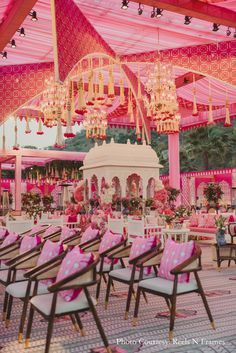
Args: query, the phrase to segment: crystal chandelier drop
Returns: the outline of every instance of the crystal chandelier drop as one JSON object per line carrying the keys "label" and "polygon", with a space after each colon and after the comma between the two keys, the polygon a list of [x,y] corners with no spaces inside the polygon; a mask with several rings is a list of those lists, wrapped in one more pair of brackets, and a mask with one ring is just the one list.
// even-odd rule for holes
{"label": "crystal chandelier drop", "polygon": [[106,139],[106,130],[108,125],[107,118],[107,114],[105,111],[101,110],[92,110],[85,113],[84,117],[83,124],[86,130],[86,138],[105,139]]}
{"label": "crystal chandelier drop", "polygon": [[172,66],[168,64],[161,63],[159,59],[157,59],[152,72],[148,75],[148,79],[145,85],[145,89],[148,95],[144,98],[144,102],[147,110],[147,118],[154,121],[158,133],[163,134],[169,134],[179,132],[180,117],[176,91],[175,79],[174,81]]}

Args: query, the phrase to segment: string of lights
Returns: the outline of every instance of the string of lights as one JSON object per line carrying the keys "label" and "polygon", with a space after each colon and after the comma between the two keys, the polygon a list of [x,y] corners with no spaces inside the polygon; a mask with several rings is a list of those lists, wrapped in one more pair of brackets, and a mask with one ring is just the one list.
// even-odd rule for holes
{"label": "string of lights", "polygon": [[[160,8],[157,8],[153,7],[151,11],[150,17],[153,18],[160,18],[163,16],[163,12],[164,10]],[[130,7],[129,6],[130,1],[128,0],[122,0],[121,7],[121,9],[126,10]],[[186,16],[188,15],[184,16],[184,25],[190,25],[192,21],[193,18],[190,16]],[[142,15],[144,10],[144,5],[141,3],[139,3],[138,6],[138,15]],[[220,24],[214,23],[212,25],[212,31],[215,32],[219,31],[220,27]],[[226,36],[231,36],[232,32],[229,26],[226,31]],[[235,30],[233,34],[233,37],[236,38],[236,27]]]}
{"label": "string of lights", "polygon": [[[35,22],[38,21],[37,12],[33,10],[33,11],[30,12],[29,15],[31,17],[31,21]],[[26,36],[25,29],[26,28],[22,27],[15,32],[19,33],[20,38],[21,37],[25,37]],[[13,37],[13,39],[11,39],[9,43],[11,48],[15,49],[17,47],[16,45],[16,41]],[[4,51],[0,53],[0,54],[4,60],[8,58],[8,52],[4,50]]]}

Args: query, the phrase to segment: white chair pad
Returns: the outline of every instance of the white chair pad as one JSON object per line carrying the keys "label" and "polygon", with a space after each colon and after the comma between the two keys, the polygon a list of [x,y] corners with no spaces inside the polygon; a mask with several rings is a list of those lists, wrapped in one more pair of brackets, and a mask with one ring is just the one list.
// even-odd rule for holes
{"label": "white chair pad", "polygon": [[[83,292],[76,299],[69,302],[67,302],[61,298],[61,297],[58,293],[57,299],[56,310],[56,314],[66,314],[74,311],[90,309],[86,298]],[[53,296],[53,294],[45,294],[41,295],[37,295],[31,299],[31,303],[40,311],[46,315],[49,315],[51,311],[51,307]],[[92,297],[93,304],[96,305],[97,301]]]}
{"label": "white chair pad", "polygon": [[[8,282],[7,281],[8,274],[8,270],[1,270],[0,273],[0,281],[4,283]],[[22,271],[17,271],[16,274],[16,281],[21,281],[25,279],[24,274],[24,272]]]}
{"label": "white chair pad", "polygon": [[[117,270],[113,270],[109,272],[109,274],[112,278],[116,278],[121,280],[128,281],[130,280],[132,271],[132,268],[128,267],[126,268],[119,269]],[[151,278],[155,277],[155,273],[153,272],[152,271],[150,275],[143,275],[143,277],[144,279]],[[135,281],[137,281],[138,280],[140,275],[140,271],[135,270]]]}
{"label": "white chair pad", "polygon": [[[16,298],[24,298],[26,295],[26,293],[28,281],[20,281],[22,282],[13,283],[7,286],[6,289],[7,293]],[[48,293],[47,287],[48,286],[39,282],[38,287],[38,294],[43,294]],[[35,282],[32,282],[31,287],[30,296],[32,296]]]}
{"label": "white chair pad", "polygon": [[[139,287],[144,288],[146,288],[155,291],[167,294],[172,294],[173,290],[174,281],[169,280],[158,277],[150,279],[139,281]],[[197,285],[196,281],[189,281],[191,282],[183,283],[178,283],[177,288],[177,292],[178,294],[182,293],[186,293],[189,292],[198,288]]]}
{"label": "white chair pad", "polygon": [[[103,265],[103,272],[110,272],[110,270],[111,264],[105,263]],[[118,263],[114,265],[113,268],[115,270],[123,268],[121,264],[119,263]],[[98,264],[96,268],[97,270],[98,273],[100,269],[100,264]]]}

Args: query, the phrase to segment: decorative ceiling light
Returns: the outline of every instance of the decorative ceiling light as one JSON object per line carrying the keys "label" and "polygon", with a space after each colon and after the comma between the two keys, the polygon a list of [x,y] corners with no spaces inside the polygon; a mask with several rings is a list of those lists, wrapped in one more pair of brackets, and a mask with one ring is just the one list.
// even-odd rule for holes
{"label": "decorative ceiling light", "polygon": [[140,2],[139,4],[138,11],[138,15],[142,15],[143,11],[143,6]]}
{"label": "decorative ceiling light", "polygon": [[231,35],[231,31],[229,26],[226,32],[226,35],[229,36]]}
{"label": "decorative ceiling light", "polygon": [[220,24],[214,23],[213,22],[213,26],[212,31],[217,32],[219,30]]}
{"label": "decorative ceiling light", "polygon": [[11,48],[16,48],[16,43],[14,39],[13,38],[10,42]]}
{"label": "decorative ceiling light", "polygon": [[85,113],[84,117],[83,124],[86,130],[86,138],[91,139],[89,138],[98,139],[106,139],[106,130],[108,125],[107,118],[107,114],[105,110],[103,110],[97,111],[93,110],[90,112]]}
{"label": "decorative ceiling light", "polygon": [[156,13],[155,17],[157,18],[161,18],[162,16],[163,9],[158,8],[156,9]]}
{"label": "decorative ceiling light", "polygon": [[25,30],[22,26],[21,28],[16,31],[20,33],[19,35],[22,37],[25,37]]}
{"label": "decorative ceiling light", "polygon": [[154,6],[150,16],[152,18],[154,18],[156,14],[155,9],[155,8]]}
{"label": "decorative ceiling light", "polygon": [[148,75],[148,79],[145,85],[145,89],[148,95],[144,98],[144,102],[147,110],[147,117],[151,120],[156,124],[157,132],[161,134],[169,134],[179,132],[180,117],[178,104],[176,90],[175,80],[173,74],[172,66],[161,62],[158,58],[156,62],[155,62],[153,71]]}
{"label": "decorative ceiling light", "polygon": [[121,9],[126,10],[127,10],[129,6],[128,7],[129,1],[127,0],[123,0],[122,3]]}
{"label": "decorative ceiling light", "polygon": [[185,25],[189,25],[191,22],[192,17],[188,16],[185,16],[185,20],[184,23]]}
{"label": "decorative ceiling light", "polygon": [[47,88],[46,89],[43,93],[41,105],[40,110],[43,112],[44,116],[44,125],[47,127],[52,127],[56,125],[57,125],[57,112],[60,107],[63,111],[64,111],[66,104],[67,89],[67,85],[56,82],[55,82],[53,77],[49,78],[45,82]]}
{"label": "decorative ceiling light", "polygon": [[35,22],[38,21],[37,14],[37,12],[36,11],[32,11],[28,14],[31,16],[31,21]]}
{"label": "decorative ceiling light", "polygon": [[2,55],[2,59],[6,60],[7,58],[7,53],[5,50],[4,52],[0,52],[0,55]]}

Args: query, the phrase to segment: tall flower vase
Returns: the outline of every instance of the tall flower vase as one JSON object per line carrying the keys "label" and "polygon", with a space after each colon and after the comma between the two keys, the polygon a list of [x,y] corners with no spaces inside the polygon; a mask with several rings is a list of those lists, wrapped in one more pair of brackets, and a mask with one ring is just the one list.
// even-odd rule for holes
{"label": "tall flower vase", "polygon": [[225,234],[225,230],[223,229],[218,229],[216,233],[216,237],[217,245],[220,246],[221,246],[226,244]]}

